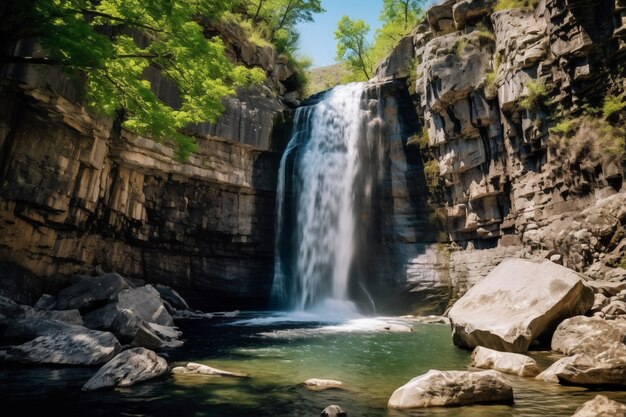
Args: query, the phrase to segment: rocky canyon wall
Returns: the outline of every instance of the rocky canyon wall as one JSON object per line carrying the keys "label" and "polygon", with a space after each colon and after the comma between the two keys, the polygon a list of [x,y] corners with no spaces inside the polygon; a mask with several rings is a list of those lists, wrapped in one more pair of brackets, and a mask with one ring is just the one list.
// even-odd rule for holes
{"label": "rocky canyon wall", "polygon": [[[216,123],[191,127],[190,131],[198,140],[198,151],[184,164],[176,160],[173,144],[155,142],[123,130],[113,121],[99,118],[87,113],[81,104],[82,81],[54,71],[12,65],[1,68],[0,121],[0,258],[5,276],[10,265],[20,265],[42,280],[44,289],[52,291],[65,284],[70,275],[92,273],[96,267],[146,281],[174,286],[198,308],[265,308],[273,275],[273,253],[276,174],[284,140],[281,133],[290,115],[286,103],[297,104],[295,74],[284,58],[269,48],[249,44],[237,28],[223,26],[207,28],[208,33],[222,36],[228,51],[237,62],[264,68],[269,76],[264,86],[239,92],[237,96],[227,100],[225,112]],[[177,91],[168,81],[148,73],[155,89],[165,102],[176,103]],[[33,50],[34,45],[23,44],[16,47]]]}
{"label": "rocky canyon wall", "polygon": [[411,91],[422,132],[408,143],[420,148],[428,184],[432,223],[446,233],[438,245],[422,241],[422,253],[407,261],[405,294],[430,311],[444,311],[446,302],[456,297],[507,256],[546,256],[595,278],[626,277],[624,269],[613,269],[625,260],[624,226],[626,222],[624,184],[624,111],[608,115],[600,110],[609,98],[623,103],[626,89],[626,7],[620,0],[543,0],[533,6],[493,12],[495,3],[485,0],[448,1],[428,9],[424,23],[403,39],[389,57],[377,68],[376,82],[403,78]]}

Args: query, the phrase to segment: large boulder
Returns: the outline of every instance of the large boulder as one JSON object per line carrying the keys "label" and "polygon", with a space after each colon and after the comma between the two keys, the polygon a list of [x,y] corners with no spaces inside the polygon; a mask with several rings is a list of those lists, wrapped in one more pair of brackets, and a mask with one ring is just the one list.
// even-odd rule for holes
{"label": "large boulder", "polygon": [[160,296],[158,291],[150,285],[146,285],[142,287],[124,290],[119,293],[117,307],[119,310],[126,309],[131,310],[142,319],[147,322],[167,326],[173,326],[173,319],[166,309]]}
{"label": "large boulder", "polygon": [[4,359],[10,362],[16,362],[30,364],[96,365],[105,363],[115,356],[122,348],[113,333],[91,330],[81,326],[73,325],[53,320],[29,319],[11,321],[4,333],[6,338],[13,338],[32,339],[20,345],[9,347],[3,354]]}
{"label": "large boulder", "polygon": [[59,311],[53,310],[43,310],[31,307],[27,305],[20,305],[5,297],[0,296],[0,320],[29,319],[42,319],[57,320],[71,324],[82,325],[83,321],[80,312],[77,310],[63,310]]}
{"label": "large boulder", "polygon": [[109,273],[94,277],[80,277],[76,283],[60,291],[57,295],[57,300],[55,308],[59,310],[72,309],[86,310],[99,307],[117,299],[118,293],[123,290],[129,288],[128,282],[121,276],[115,273]]}
{"label": "large boulder", "polygon": [[347,417],[347,414],[340,406],[336,405],[330,405],[323,410],[320,415],[322,417]]}
{"label": "large boulder", "polygon": [[586,402],[578,408],[572,417],[626,417],[626,404],[611,400],[603,395],[598,395],[593,399]]}
{"label": "large boulder", "polygon": [[472,353],[472,361],[471,366],[482,368],[493,369],[505,373],[527,377],[533,377],[539,374],[540,371],[535,360],[527,356],[515,353],[504,352],[500,352],[480,346],[477,346]]}
{"label": "large boulder", "polygon": [[158,292],[162,300],[166,303],[166,308],[169,304],[169,306],[176,310],[189,310],[189,306],[182,296],[178,292],[172,288],[161,284],[157,284],[155,288]]}
{"label": "large boulder", "polygon": [[454,304],[449,314],[453,331],[453,341],[457,346],[468,348],[483,346],[501,351],[514,352],[526,352],[533,340],[556,327],[565,318],[586,313],[595,301],[593,291],[587,287],[574,271],[546,260],[536,261],[521,259],[507,259],[502,262]]}
{"label": "large boulder", "polygon": [[168,365],[165,359],[161,358],[153,351],[143,348],[134,348],[123,352],[116,356],[102,367],[98,371],[93,377],[89,379],[82,389],[85,391],[90,391],[115,387],[125,387],[160,376],[168,371]]}
{"label": "large boulder", "polygon": [[626,342],[626,328],[621,328],[617,325],[605,320],[595,317],[577,316],[565,320],[558,326],[553,335],[551,345],[551,349],[567,355],[573,355],[579,353],[592,353],[601,351],[604,346],[612,344],[616,342]]}
{"label": "large boulder", "polygon": [[558,382],[569,385],[592,386],[626,386],[626,345],[620,342],[615,342],[612,344],[603,346],[601,350],[595,353],[580,353],[560,359],[539,375],[536,377],[545,381],[554,382]]}
{"label": "large boulder", "polygon": [[513,388],[503,379],[500,373],[491,370],[478,372],[458,371],[446,371],[430,370],[429,372],[413,379],[403,386],[394,391],[389,400],[388,407],[398,409],[438,406],[456,406],[472,404],[493,404],[498,403],[513,404]]}

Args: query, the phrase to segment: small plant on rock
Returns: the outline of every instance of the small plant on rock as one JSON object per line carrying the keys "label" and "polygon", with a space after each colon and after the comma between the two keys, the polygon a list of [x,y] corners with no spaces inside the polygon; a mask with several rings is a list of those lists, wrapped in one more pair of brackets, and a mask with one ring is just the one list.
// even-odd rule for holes
{"label": "small plant on rock", "polygon": [[517,8],[524,8],[528,10],[534,10],[538,4],[540,0],[498,0],[494,8],[494,11],[498,11]]}
{"label": "small plant on rock", "polygon": [[528,91],[527,95],[519,100],[519,108],[526,110],[536,110],[541,106],[547,104],[547,100],[551,87],[541,80],[531,80],[525,85]]}
{"label": "small plant on rock", "polygon": [[602,113],[605,118],[608,118],[625,108],[626,108],[626,93],[618,96],[609,96],[611,95],[605,97],[602,109]]}
{"label": "small plant on rock", "polygon": [[427,181],[427,185],[431,188],[437,187],[439,183],[440,173],[439,163],[435,160],[428,160],[424,165],[424,172]]}

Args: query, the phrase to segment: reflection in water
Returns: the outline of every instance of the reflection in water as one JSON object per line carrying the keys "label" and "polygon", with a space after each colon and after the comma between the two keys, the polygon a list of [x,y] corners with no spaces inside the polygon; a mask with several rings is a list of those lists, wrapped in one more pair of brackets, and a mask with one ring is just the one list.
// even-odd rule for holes
{"label": "reflection in water", "polygon": [[[599,393],[626,402],[626,392],[593,392],[582,388],[566,387],[513,376],[506,376],[514,388],[516,403],[512,406],[480,406],[402,411],[386,409],[386,402],[394,389],[430,369],[465,370],[470,361],[470,353],[456,348],[451,344],[449,326],[439,324],[421,324],[405,319],[378,319],[382,321],[413,326],[414,332],[386,332],[363,328],[362,323],[372,319],[340,326],[316,323],[275,322],[269,325],[250,324],[260,315],[244,314],[236,319],[228,318],[180,321],[181,328],[188,339],[182,348],[168,352],[168,360],[173,366],[190,361],[205,363],[218,368],[251,374],[251,378],[241,379],[237,378],[175,375],[121,390],[84,393],[79,389],[96,370],[91,368],[32,368],[28,369],[0,368],[0,400],[6,408],[15,406],[22,410],[21,415],[62,415],[66,417],[138,415],[160,417],[203,416],[217,417],[268,416],[317,416],[324,407],[330,404],[340,404],[350,416],[373,417],[439,416],[444,417],[571,416],[579,405]],[[312,377],[334,379],[344,382],[346,389],[311,391],[302,386],[302,382]],[[543,368],[554,359],[545,354],[536,355]]]}

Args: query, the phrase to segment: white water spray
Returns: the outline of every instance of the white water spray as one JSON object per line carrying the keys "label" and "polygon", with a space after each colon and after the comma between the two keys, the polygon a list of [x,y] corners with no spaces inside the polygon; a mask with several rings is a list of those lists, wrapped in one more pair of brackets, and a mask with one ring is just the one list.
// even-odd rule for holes
{"label": "white water spray", "polygon": [[[278,234],[275,276],[272,293],[276,301],[296,310],[311,310],[328,308],[339,309],[348,314],[357,312],[348,299],[348,281],[355,246],[354,241],[355,223],[354,206],[354,183],[359,167],[358,141],[361,134],[362,119],[361,100],[365,85],[358,83],[336,87],[319,103],[311,107],[298,109],[296,116],[294,133],[281,161],[278,186]],[[293,225],[296,229],[294,242],[281,242],[280,237],[284,232],[286,179],[290,174],[293,179],[295,212]],[[280,244],[293,244],[293,261],[281,259]],[[297,161],[291,172],[287,172],[289,154],[298,149]]]}

